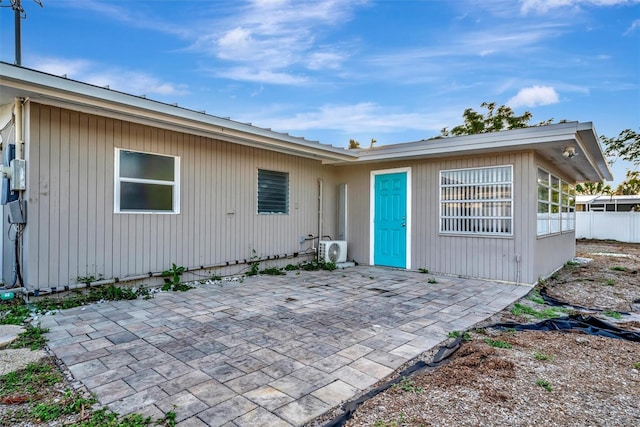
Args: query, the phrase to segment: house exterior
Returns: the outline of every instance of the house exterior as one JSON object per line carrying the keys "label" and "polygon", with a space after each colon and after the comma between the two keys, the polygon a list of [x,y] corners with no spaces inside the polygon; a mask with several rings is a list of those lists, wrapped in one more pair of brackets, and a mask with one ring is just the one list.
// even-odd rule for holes
{"label": "house exterior", "polygon": [[575,182],[612,179],[591,123],[567,123],[493,133],[390,145],[366,150],[347,150],[16,66],[0,62],[0,125],[5,153],[17,140],[15,158],[24,159],[25,187],[12,193],[18,199],[4,205],[4,217],[18,222],[26,205],[26,223],[3,224],[3,275],[4,283],[13,283],[18,259],[24,288],[37,293],[69,287],[90,277],[107,281],[150,280],[173,263],[195,270],[233,273],[248,268],[246,263],[257,257],[281,263],[298,262],[315,254],[319,237],[346,240],[349,259],[359,263],[409,269],[427,268],[432,272],[530,284],[559,267],[575,254]]}
{"label": "house exterior", "polygon": [[578,195],[576,198],[576,211],[581,212],[633,212],[640,210],[640,195]]}

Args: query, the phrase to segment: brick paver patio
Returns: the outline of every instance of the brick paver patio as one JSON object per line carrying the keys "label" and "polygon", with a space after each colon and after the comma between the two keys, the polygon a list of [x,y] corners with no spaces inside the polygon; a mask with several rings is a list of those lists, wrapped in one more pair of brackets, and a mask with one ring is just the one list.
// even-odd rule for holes
{"label": "brick paver patio", "polygon": [[150,300],[119,301],[75,308],[42,318],[42,326],[48,328],[49,347],[77,379],[95,394],[100,403],[123,415],[133,412],[158,417],[174,409],[180,426],[300,426],[360,393],[405,363],[442,342],[450,331],[466,329],[498,312],[527,293],[531,287],[477,280],[439,277],[436,284],[428,284],[429,275],[405,271],[372,267],[357,267],[333,272],[291,272],[286,276],[259,276],[247,278],[242,282],[226,282],[222,285],[208,285],[185,292],[160,293]]}

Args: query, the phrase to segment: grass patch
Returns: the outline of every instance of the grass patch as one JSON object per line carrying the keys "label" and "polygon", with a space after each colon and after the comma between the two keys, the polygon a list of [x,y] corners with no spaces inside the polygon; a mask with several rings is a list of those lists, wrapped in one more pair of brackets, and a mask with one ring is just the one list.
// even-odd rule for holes
{"label": "grass patch", "polygon": [[91,407],[96,401],[94,398],[88,399],[67,391],[65,394],[65,399],[59,402],[50,403],[46,402],[36,405],[33,409],[31,415],[37,420],[47,422],[55,420],[63,415],[70,415],[83,412]]}
{"label": "grass patch", "polygon": [[436,279],[435,278],[431,278],[427,280],[427,283],[432,284],[436,284],[438,283]]}
{"label": "grass patch", "polygon": [[608,317],[618,320],[622,318],[622,316],[619,312],[615,311],[604,311],[603,314]]}
{"label": "grass patch", "polygon": [[511,310],[511,313],[516,316],[527,315],[531,316],[537,319],[547,319],[552,318],[561,317],[570,311],[564,308],[557,307],[551,308],[551,307],[540,310],[537,310],[533,308],[519,303],[515,303]]}
{"label": "grass patch", "polygon": [[614,266],[609,268],[611,269],[609,270],[616,271],[625,272],[628,270],[625,267],[621,266]]}
{"label": "grass patch", "polygon": [[608,286],[613,286],[615,285],[615,281],[611,279],[606,279],[605,281],[604,279],[603,285]]}
{"label": "grass patch", "polygon": [[543,361],[553,361],[554,357],[538,351],[534,352],[534,357],[536,360]]}
{"label": "grass patch", "polygon": [[633,365],[634,370],[635,369],[640,369],[640,362],[636,363]]}
{"label": "grass patch", "polygon": [[62,376],[59,372],[55,371],[51,365],[47,363],[30,363],[24,369],[6,374],[0,377],[0,397],[5,397],[15,395],[26,395],[30,396],[35,394],[41,389],[45,387],[54,385],[62,380]]}
{"label": "grass patch", "polygon": [[0,314],[3,313],[5,314],[0,315],[0,324],[9,325],[22,325],[26,319],[31,316],[31,310],[25,304],[20,301],[16,301],[9,303],[3,303],[0,307]]}
{"label": "grass patch", "polygon": [[538,304],[545,304],[545,302],[540,293],[538,290],[534,290],[528,295],[527,299]]}
{"label": "grass patch", "polygon": [[47,338],[43,335],[50,331],[46,328],[42,329],[39,325],[33,326],[30,324],[26,324],[26,331],[18,335],[17,339],[9,345],[9,348],[15,349],[20,348],[28,348],[33,351],[44,348],[47,342]]}
{"label": "grass patch", "polygon": [[419,394],[423,393],[424,389],[422,387],[416,386],[415,381],[412,380],[404,376],[400,381],[392,386],[392,388],[399,389],[406,392],[414,393]]}
{"label": "grass patch", "polygon": [[418,270],[420,273],[427,274],[429,273],[429,270],[425,268],[419,268]]}
{"label": "grass patch", "polygon": [[565,264],[565,266],[569,267],[582,265],[581,264],[581,263],[577,261],[571,260],[567,261]]}
{"label": "grass patch", "polygon": [[549,392],[553,391],[553,388],[549,380],[540,379],[536,381],[536,385],[537,385],[543,388],[547,391]]}
{"label": "grass patch", "polygon": [[448,333],[448,338],[462,338],[462,340],[467,341],[469,341],[471,338],[470,334],[468,332],[456,331],[452,331]]}
{"label": "grass patch", "polygon": [[512,348],[512,345],[504,341],[499,340],[495,340],[488,338],[484,338],[484,342],[490,346],[490,347],[499,348],[509,349]]}

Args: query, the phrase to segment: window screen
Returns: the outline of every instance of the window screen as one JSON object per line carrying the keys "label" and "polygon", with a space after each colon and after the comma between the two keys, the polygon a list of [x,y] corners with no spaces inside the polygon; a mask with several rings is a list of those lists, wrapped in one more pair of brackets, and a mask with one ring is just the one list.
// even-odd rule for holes
{"label": "window screen", "polygon": [[258,169],[258,192],[257,201],[259,214],[288,214],[289,208],[288,204],[289,194],[289,173]]}

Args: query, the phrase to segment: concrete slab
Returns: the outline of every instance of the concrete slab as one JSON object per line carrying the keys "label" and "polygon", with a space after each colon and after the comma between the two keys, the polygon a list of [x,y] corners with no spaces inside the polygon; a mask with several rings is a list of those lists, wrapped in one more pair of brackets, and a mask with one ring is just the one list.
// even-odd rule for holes
{"label": "concrete slab", "polygon": [[175,408],[180,426],[242,426],[265,425],[300,426],[354,397],[393,373],[395,369],[445,340],[449,332],[470,328],[528,293],[531,287],[438,276],[436,284],[429,284],[424,274],[399,270],[360,266],[344,270],[292,273],[286,276],[256,276],[237,282],[202,287],[185,292],[155,294],[154,299],[101,303],[42,317],[42,323],[51,326],[49,348],[100,401],[123,415],[133,411],[145,413],[165,413]]}

